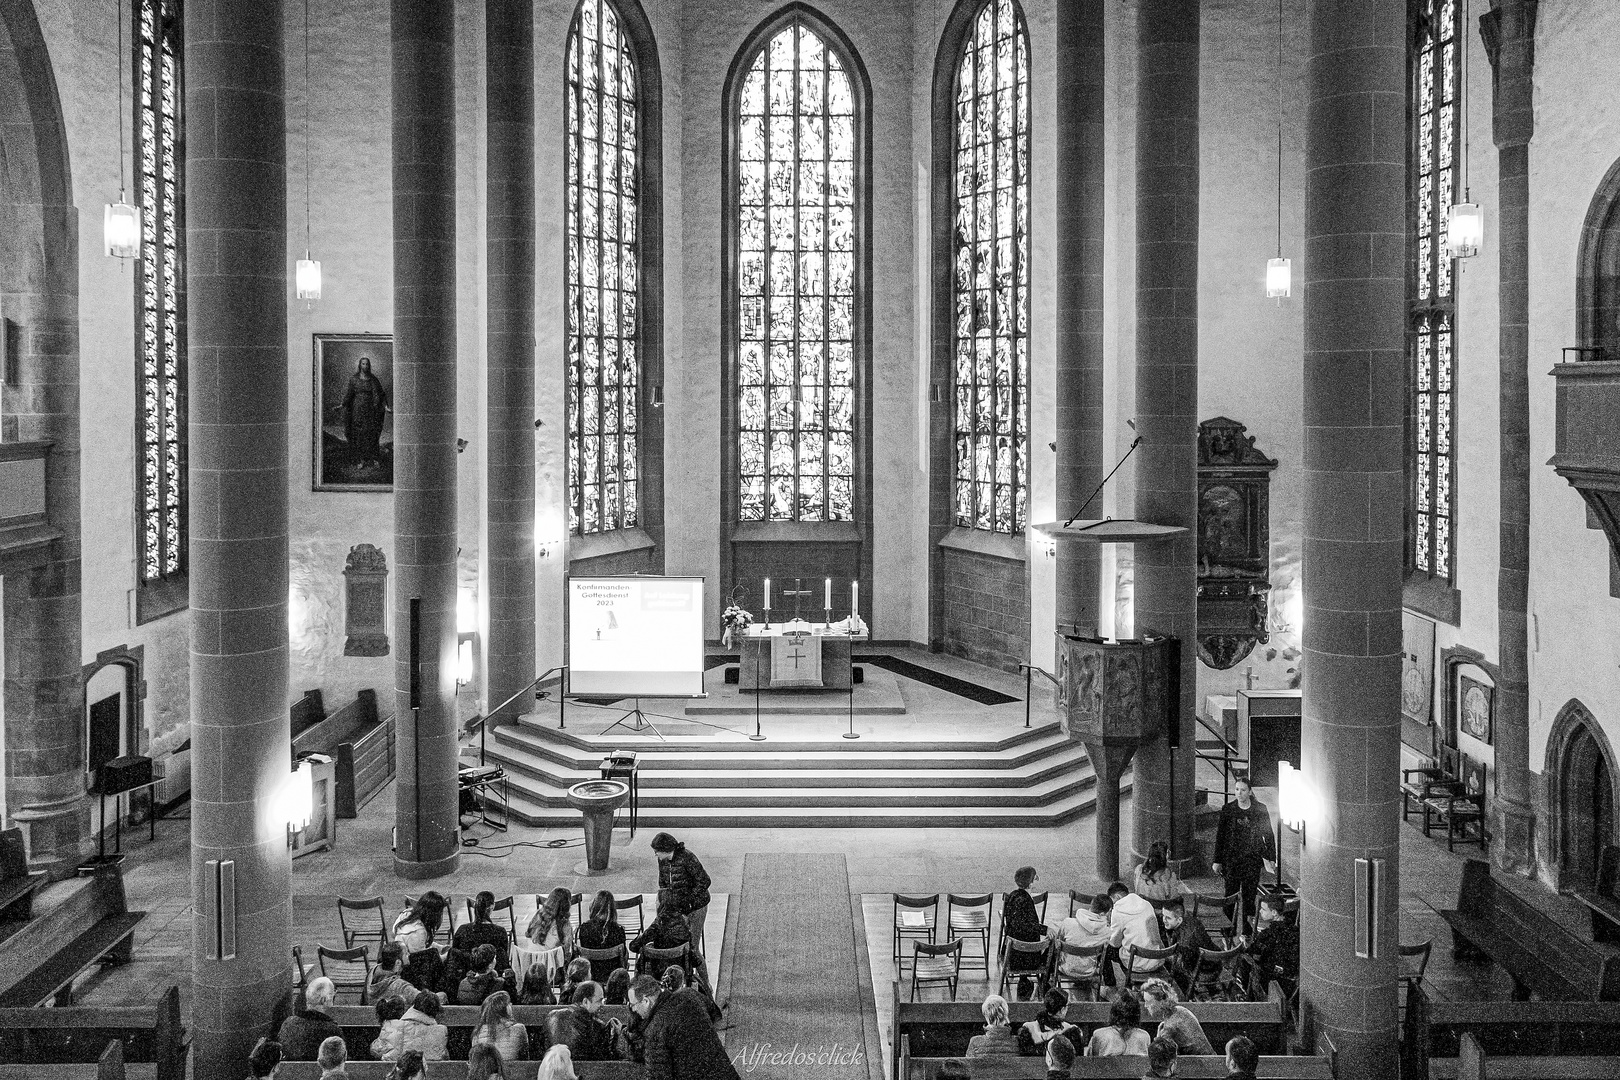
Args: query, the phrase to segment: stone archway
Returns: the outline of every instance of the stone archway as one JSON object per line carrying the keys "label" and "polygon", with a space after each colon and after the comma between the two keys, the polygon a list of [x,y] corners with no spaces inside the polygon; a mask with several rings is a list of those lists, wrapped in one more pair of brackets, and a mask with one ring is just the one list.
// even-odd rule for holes
{"label": "stone archway", "polygon": [[1620,765],[1599,723],[1582,703],[1573,699],[1560,710],[1549,737],[1544,775],[1548,785],[1548,804],[1554,818],[1549,833],[1551,867],[1560,890],[1594,885],[1602,847],[1616,842],[1615,826],[1620,819],[1620,806],[1615,799],[1620,792]]}

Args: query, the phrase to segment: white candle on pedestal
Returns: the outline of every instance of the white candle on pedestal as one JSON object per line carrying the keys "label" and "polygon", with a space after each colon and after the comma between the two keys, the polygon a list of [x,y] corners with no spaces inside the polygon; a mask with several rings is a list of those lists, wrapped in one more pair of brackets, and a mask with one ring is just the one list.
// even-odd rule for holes
{"label": "white candle on pedestal", "polygon": [[851,610],[852,622],[858,620],[859,602],[859,586],[858,581],[852,581],[851,586]]}
{"label": "white candle on pedestal", "polygon": [[825,581],[824,608],[830,611],[831,607],[831,592],[832,578],[828,576]]}
{"label": "white candle on pedestal", "polygon": [[770,588],[771,584],[770,580],[767,576],[764,580],[763,594],[763,608],[767,610],[770,608]]}

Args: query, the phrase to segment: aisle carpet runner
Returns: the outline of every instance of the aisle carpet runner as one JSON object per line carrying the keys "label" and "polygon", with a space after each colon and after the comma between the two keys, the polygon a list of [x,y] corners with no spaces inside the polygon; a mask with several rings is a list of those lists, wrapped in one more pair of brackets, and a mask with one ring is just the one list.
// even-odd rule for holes
{"label": "aisle carpet runner", "polygon": [[882,1061],[871,1060],[863,1025],[863,995],[860,944],[853,918],[846,863],[842,854],[749,854],[745,856],[731,958],[728,1021],[736,1026],[724,1037],[728,1052],[742,1077],[883,1078]]}

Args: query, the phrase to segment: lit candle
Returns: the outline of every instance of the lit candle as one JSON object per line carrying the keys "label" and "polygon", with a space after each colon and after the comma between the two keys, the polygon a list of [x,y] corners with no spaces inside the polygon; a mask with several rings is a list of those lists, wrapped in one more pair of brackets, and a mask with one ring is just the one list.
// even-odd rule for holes
{"label": "lit candle", "polygon": [[824,608],[830,611],[831,607],[831,592],[832,580],[829,576],[825,581]]}
{"label": "lit candle", "polygon": [[770,590],[771,584],[770,580],[767,576],[764,580],[764,589],[763,608],[767,610],[770,608]]}
{"label": "lit candle", "polygon": [[851,586],[851,607],[852,619],[858,619],[859,603],[859,586],[858,581],[852,581]]}

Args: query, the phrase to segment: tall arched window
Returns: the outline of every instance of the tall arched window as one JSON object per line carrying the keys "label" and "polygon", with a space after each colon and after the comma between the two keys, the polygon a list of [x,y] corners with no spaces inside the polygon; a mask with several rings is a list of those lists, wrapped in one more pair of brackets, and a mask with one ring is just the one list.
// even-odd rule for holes
{"label": "tall arched window", "polygon": [[1408,546],[1408,569],[1446,587],[1454,580],[1455,462],[1455,265],[1445,252],[1448,211],[1455,199],[1460,124],[1457,96],[1459,85],[1460,14],[1456,0],[1417,0],[1414,7],[1411,88],[1413,187],[1409,275],[1410,355]]}
{"label": "tall arched window", "polygon": [[644,125],[639,69],[631,36],[612,0],[581,0],[568,38],[566,101],[567,148],[566,201],[567,412],[569,527],[574,534],[591,534],[635,527],[641,523],[642,497],[640,465],[643,293],[641,174]]}
{"label": "tall arched window", "polygon": [[187,531],[186,422],[183,217],[184,149],[182,139],[182,52],[180,0],[140,0],[135,6],[135,158],[142,236],[136,271],[137,332],[139,347],[137,374],[137,617],[141,622],[186,606]]}
{"label": "tall arched window", "polygon": [[1029,270],[1029,50],[1026,26],[1016,0],[986,0],[978,9],[958,60],[955,98],[952,251],[952,319],[954,472],[953,521],[959,526],[1012,534],[1024,529],[1027,513]]}
{"label": "tall arched window", "polygon": [[856,520],[859,488],[856,450],[864,366],[864,152],[866,143],[864,90],[841,43],[795,7],[792,14],[773,23],[740,59],[740,82],[728,96],[728,137],[732,144],[733,267],[729,283],[734,315],[737,520],[744,522],[823,522]]}

